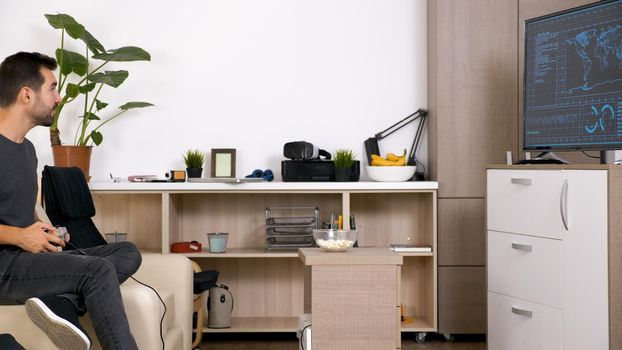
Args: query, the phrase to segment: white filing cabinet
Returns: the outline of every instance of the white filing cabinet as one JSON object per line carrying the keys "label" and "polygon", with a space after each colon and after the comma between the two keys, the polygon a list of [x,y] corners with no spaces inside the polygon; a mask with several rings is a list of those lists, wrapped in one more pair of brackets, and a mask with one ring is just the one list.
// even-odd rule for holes
{"label": "white filing cabinet", "polygon": [[619,190],[622,172],[607,166],[594,166],[587,169],[576,167],[541,167],[509,166],[502,169],[489,169],[487,175],[487,226],[488,348],[492,350],[622,349],[620,321],[621,305],[618,301],[610,303],[613,296],[620,300],[619,288],[609,284],[620,283],[620,229],[612,225],[620,222],[620,194],[609,188],[611,183]]}

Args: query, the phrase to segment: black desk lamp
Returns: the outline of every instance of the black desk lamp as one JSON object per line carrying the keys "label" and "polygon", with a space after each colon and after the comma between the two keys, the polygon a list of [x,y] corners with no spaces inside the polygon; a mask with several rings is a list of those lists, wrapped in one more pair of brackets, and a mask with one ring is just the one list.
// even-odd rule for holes
{"label": "black desk lamp", "polygon": [[417,165],[416,154],[426,120],[428,115],[428,111],[424,109],[418,109],[417,111],[384,130],[378,133],[373,137],[369,138],[364,142],[368,160],[368,164],[371,164],[371,155],[373,154],[380,155],[380,152],[378,142],[379,141],[405,126],[419,119],[420,119],[415,135],[412,146],[408,155],[407,161],[407,165]]}

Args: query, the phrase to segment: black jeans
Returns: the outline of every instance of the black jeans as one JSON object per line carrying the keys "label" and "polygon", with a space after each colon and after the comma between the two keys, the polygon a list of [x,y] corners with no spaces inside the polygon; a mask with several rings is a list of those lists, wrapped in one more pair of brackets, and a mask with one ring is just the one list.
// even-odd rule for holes
{"label": "black jeans", "polygon": [[0,349],[5,350],[25,350],[25,348],[19,344],[13,336],[9,334],[3,333],[5,334],[0,334]]}
{"label": "black jeans", "polygon": [[119,285],[137,271],[142,260],[140,253],[134,244],[127,242],[121,242],[91,248],[81,249],[86,255],[74,250],[58,253],[30,253],[13,247],[0,250],[0,304],[23,304],[28,298],[49,295],[69,296],[73,301],[82,299],[90,316],[99,341],[104,349],[137,349],[136,343],[130,331],[120,292]]}

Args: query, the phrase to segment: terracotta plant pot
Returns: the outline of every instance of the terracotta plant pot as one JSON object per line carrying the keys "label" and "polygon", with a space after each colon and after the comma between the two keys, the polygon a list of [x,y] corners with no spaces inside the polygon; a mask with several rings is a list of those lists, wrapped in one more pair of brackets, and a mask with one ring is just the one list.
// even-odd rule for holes
{"label": "terracotta plant pot", "polygon": [[84,174],[87,182],[90,180],[89,170],[90,172],[90,161],[92,149],[92,146],[74,146],[56,145],[52,146],[54,165],[58,167],[77,167],[81,169]]}

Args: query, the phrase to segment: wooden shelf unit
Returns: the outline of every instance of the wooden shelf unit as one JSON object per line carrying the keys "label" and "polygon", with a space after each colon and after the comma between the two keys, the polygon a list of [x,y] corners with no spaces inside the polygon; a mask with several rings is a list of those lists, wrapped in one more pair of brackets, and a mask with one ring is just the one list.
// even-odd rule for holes
{"label": "wooden shelf unit", "polygon": [[[406,315],[407,321],[401,322],[402,332],[433,332],[437,331],[437,326],[431,322],[434,322],[423,316],[419,317],[414,317]],[[410,318],[410,320],[407,319]]]}
{"label": "wooden shelf unit", "polygon": [[203,333],[277,333],[296,332],[298,325],[298,317],[232,317],[231,322],[231,327],[224,329],[216,329],[204,327]]}
{"label": "wooden shelf unit", "polygon": [[[409,182],[391,183],[369,182],[331,183],[296,183],[268,182],[238,184],[200,183],[90,183],[97,212],[94,221],[102,233],[115,231],[128,233],[128,239],[137,244],[141,250],[158,251],[168,255],[172,242],[197,240],[203,244],[203,252],[184,254],[198,263],[204,269],[214,269],[220,271],[219,282],[228,285],[235,298],[235,306],[232,316],[232,327],[227,329],[205,329],[212,333],[243,332],[295,332],[298,325],[298,316],[304,312],[304,267],[295,251],[266,251],[265,246],[265,207],[288,206],[319,206],[321,221],[328,221],[331,213],[344,215],[344,226],[348,227],[350,214],[355,215],[360,247],[388,247],[392,243],[426,244],[432,247],[432,253],[402,253],[404,264],[401,271],[400,295],[405,314],[414,320],[410,323],[402,323],[402,332],[433,332],[437,330],[437,182]],[[229,232],[228,252],[219,254],[209,253],[206,232]]]}

